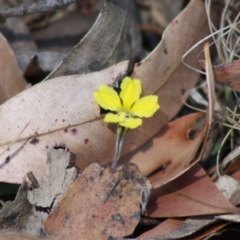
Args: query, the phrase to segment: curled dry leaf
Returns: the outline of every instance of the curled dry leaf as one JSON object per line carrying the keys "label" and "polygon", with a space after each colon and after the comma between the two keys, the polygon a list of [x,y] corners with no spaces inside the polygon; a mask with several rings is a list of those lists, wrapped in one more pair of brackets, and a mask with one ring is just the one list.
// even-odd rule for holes
{"label": "curled dry leaf", "polygon": [[27,85],[27,84],[20,69],[16,60],[13,52],[9,46],[6,40],[0,32],[0,50],[1,54],[0,63],[1,76],[0,87],[0,104],[1,104],[23,90],[24,90]]}
{"label": "curled dry leaf", "polygon": [[[72,152],[76,154],[76,164],[82,172],[92,161],[103,164],[111,161],[114,155],[115,141],[115,128],[111,125],[107,126],[102,120],[97,104],[93,100],[93,93],[98,90],[100,83],[107,85],[113,85],[118,78],[127,74],[128,63],[124,62],[100,72],[77,76],[62,77],[41,83],[15,97],[0,107],[0,121],[2,128],[0,146],[0,152],[4,151],[11,142],[18,140],[13,146],[0,157],[0,181],[20,183],[28,170],[32,171],[40,181],[46,167],[46,152],[54,146],[65,146]],[[159,94],[161,109],[152,118],[146,119],[141,127],[128,133],[123,148],[122,155],[126,154],[140,146],[153,136],[175,115],[182,105],[182,97],[183,93],[193,87],[197,81],[199,75],[182,64],[181,59],[183,54],[196,42],[208,34],[208,25],[204,2],[197,0],[193,0],[183,12],[169,25],[164,34],[162,42],[145,60],[135,66],[133,77],[139,77],[142,81],[144,94]],[[198,66],[196,56],[201,50],[201,45],[187,56],[186,61],[194,66]],[[186,21],[192,23],[186,27]]]}
{"label": "curled dry leaf", "polygon": [[[226,63],[216,66],[214,66],[213,69],[215,76],[216,80],[226,85],[232,89],[238,92],[240,92],[240,60],[236,60],[231,64],[224,64]],[[205,68],[205,62],[201,60],[200,65],[201,65],[204,70]]]}
{"label": "curled dry leaf", "polygon": [[92,28],[80,42],[68,55],[54,72],[48,76],[48,79],[62,76],[86,73],[103,70],[103,69],[125,60],[130,60],[131,63],[138,58],[141,52],[141,38],[137,20],[138,19],[136,10],[132,0],[123,0],[119,1],[111,0],[107,0],[105,4]]}
{"label": "curled dry leaf", "polygon": [[119,171],[114,171],[109,168],[104,169],[95,163],[89,166],[74,183],[69,190],[49,216],[45,223],[45,228],[51,237],[59,239],[70,239],[74,240],[83,239],[108,239],[111,237],[121,237],[126,236],[132,233],[138,223],[142,211],[141,206],[147,204],[151,186],[146,177],[142,176],[136,164],[130,164]]}

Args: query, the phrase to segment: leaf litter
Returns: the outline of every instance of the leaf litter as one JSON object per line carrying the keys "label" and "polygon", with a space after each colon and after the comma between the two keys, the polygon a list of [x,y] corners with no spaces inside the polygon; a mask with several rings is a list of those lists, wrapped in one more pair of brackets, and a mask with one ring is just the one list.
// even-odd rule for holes
{"label": "leaf litter", "polygon": [[[33,171],[39,180],[46,169],[45,160],[47,150],[55,145],[60,146],[67,146],[76,156],[76,165],[82,172],[91,162],[97,162],[103,164],[110,162],[113,156],[115,134],[111,127],[102,122],[102,118],[96,105],[92,98],[92,94],[100,83],[112,85],[122,76],[126,75],[128,71],[128,62],[122,62],[105,70],[84,75],[78,75],[55,78],[50,81],[43,82],[23,92],[0,107],[1,113],[0,119],[2,126],[7,125],[2,134],[2,139],[0,148],[2,152],[18,135],[20,130],[28,124],[28,126],[21,135],[21,139],[5,154],[1,156],[1,163],[5,165],[0,171],[0,180],[17,183],[21,183],[22,179],[28,171]],[[194,37],[196,42],[208,33],[208,27],[204,4],[194,0],[180,15],[177,19],[173,21],[165,32],[164,41],[159,44],[153,53],[140,64],[136,65],[137,71],[132,77],[139,77],[142,81],[144,94],[156,93],[156,89],[160,89],[158,94],[163,107],[153,118],[145,120],[143,126],[137,131],[133,131],[128,134],[123,148],[122,156],[140,146],[153,136],[175,115],[182,105],[181,99],[183,91],[187,91],[196,84],[199,74],[189,69],[181,63],[182,54],[192,45]],[[174,58],[169,49],[169,54],[164,53],[165,44],[172,38],[172,31],[178,31],[178,27],[184,27],[187,34],[193,35],[191,39],[186,38],[184,34],[180,35],[179,40],[171,40],[173,46],[177,46],[181,39],[183,47],[178,49],[178,56]],[[189,21],[193,19],[199,26],[186,27],[184,22],[190,14]],[[168,70],[170,59],[176,59],[172,69],[164,75],[162,71]],[[201,50],[201,45],[188,58],[192,63],[196,56],[196,52]],[[38,145],[30,144],[31,139],[38,138]],[[185,80],[182,86],[178,84],[180,77]],[[193,9],[197,6],[199,14],[193,14]],[[155,68],[150,71],[148,64],[154,64]],[[21,114],[26,109],[30,109],[25,115]],[[17,175],[15,169],[15,165],[19,166]],[[23,141],[27,142],[21,150],[17,151],[23,146]],[[40,161],[32,161],[37,156]],[[197,28],[204,29],[199,33]],[[161,61],[162,65],[155,65]],[[14,108],[14,112],[8,110]],[[17,121],[17,126],[13,123]],[[172,90],[176,88],[176,92]],[[7,160],[8,164],[4,164]]]}
{"label": "leaf litter", "polygon": [[[186,220],[182,219],[173,220],[169,218],[163,223],[170,228],[164,234],[156,234],[163,226],[159,225],[152,231],[142,236],[172,239],[189,236],[214,223],[209,233],[225,226],[220,219],[239,222],[238,209],[231,204],[238,204],[239,189],[237,180],[220,178],[225,185],[221,188],[223,195],[197,163],[201,159],[210,130],[215,101],[212,69],[209,55],[205,57],[209,96],[208,112],[191,114],[167,123],[182,107],[182,95],[196,85],[199,74],[187,68],[181,61],[183,54],[197,42],[208,35],[208,26],[204,3],[194,0],[169,25],[165,31],[161,42],[148,57],[134,66],[132,77],[142,79],[144,94],[159,94],[161,109],[155,117],[146,121],[139,130],[130,132],[127,136],[123,150],[120,170],[114,170],[100,166],[110,162],[113,155],[115,134],[114,126],[103,123],[99,109],[90,97],[101,82],[116,87],[121,79],[129,73],[129,61],[116,64],[119,60],[116,56],[111,59],[117,62],[108,63],[109,68],[104,69],[107,65],[94,69],[99,72],[80,75],[66,76],[60,73],[58,77],[42,83],[17,95],[0,107],[3,130],[0,151],[8,150],[1,157],[0,181],[12,183],[21,183],[27,172],[32,171],[40,187],[28,190],[32,210],[29,219],[27,231],[37,236],[47,236],[45,230],[52,236],[62,239],[73,236],[88,239],[93,237],[107,239],[112,236],[119,238],[132,234],[145,210],[147,216],[160,218],[167,217],[191,217]],[[55,148],[68,148],[75,156],[73,162],[81,174],[75,182],[77,170],[69,165],[69,151],[61,150],[68,154],[64,166],[59,165],[59,157],[56,165],[51,167],[51,163],[46,161],[46,156]],[[195,56],[202,50],[202,45],[198,45],[186,58],[186,63],[198,69],[200,69]],[[70,55],[84,51],[80,41],[78,52],[75,48],[66,58],[70,63],[61,65],[66,69],[77,59]],[[66,174],[69,166],[74,173],[66,187],[62,182],[68,178]],[[70,70],[67,74],[78,74],[78,64],[74,71]],[[154,189],[150,192],[150,182],[141,173],[149,177]],[[233,186],[232,192],[227,195],[229,185]],[[194,24],[186,29],[186,21]],[[86,37],[92,35],[94,27]],[[133,60],[129,54],[125,59]],[[134,29],[138,29],[134,21]],[[150,193],[150,203],[147,204]],[[212,205],[207,202],[212,199]],[[99,19],[104,16],[101,12]],[[39,219],[34,223],[33,218]],[[172,153],[168,149],[175,149]],[[16,225],[15,218],[12,225]],[[71,98],[66,97],[67,92]],[[59,184],[56,188],[54,182]],[[44,228],[43,224],[47,217]],[[232,213],[227,215],[221,213]],[[105,196],[107,200],[101,198]]]}

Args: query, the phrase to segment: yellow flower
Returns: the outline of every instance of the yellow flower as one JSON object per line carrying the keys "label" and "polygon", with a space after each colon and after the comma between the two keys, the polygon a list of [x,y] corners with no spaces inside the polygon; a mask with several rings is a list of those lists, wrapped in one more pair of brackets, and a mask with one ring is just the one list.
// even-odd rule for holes
{"label": "yellow flower", "polygon": [[103,109],[108,110],[115,112],[116,113],[107,113],[104,119],[105,122],[119,123],[119,125],[128,128],[133,129],[141,125],[142,121],[141,117],[151,117],[160,107],[158,103],[158,96],[152,95],[139,98],[142,91],[141,83],[139,79],[132,79],[129,77],[125,77],[121,84],[121,90],[120,95],[111,87],[101,84],[99,89],[100,90],[94,93],[94,99]]}

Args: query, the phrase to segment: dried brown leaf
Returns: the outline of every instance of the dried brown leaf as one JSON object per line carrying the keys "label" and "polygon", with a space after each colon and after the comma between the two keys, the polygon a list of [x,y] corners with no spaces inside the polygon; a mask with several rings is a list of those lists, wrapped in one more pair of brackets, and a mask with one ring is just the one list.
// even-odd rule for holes
{"label": "dried brown leaf", "polygon": [[4,35],[0,34],[0,50],[1,54],[0,65],[1,76],[0,87],[0,104],[1,104],[23,90],[24,90],[27,84],[24,78],[22,73],[19,68],[18,64],[12,51],[6,40],[3,36]]}
{"label": "dried brown leaf", "polygon": [[205,116],[203,113],[196,113],[182,117],[168,124],[157,134],[143,146],[126,156],[126,158],[132,159],[131,161],[138,164],[143,174],[148,175],[154,172],[150,178],[154,186],[157,187],[167,183],[180,175],[188,169],[200,159],[201,154],[207,134],[207,126]]}
{"label": "dried brown leaf", "polygon": [[176,179],[163,186],[153,189],[149,203],[147,207],[147,215],[153,217],[172,217],[191,216],[202,215],[219,214],[236,212],[239,210],[233,206],[223,195],[218,189],[202,168],[197,164],[190,169],[182,175]]}
{"label": "dried brown leaf", "polygon": [[131,234],[134,230],[140,218],[142,201],[146,203],[148,198],[145,194],[149,195],[150,189],[150,183],[146,178],[142,176],[136,164],[130,164],[119,171],[114,171],[109,168],[104,169],[97,164],[93,164],[89,166],[75,182],[45,222],[45,229],[51,236],[60,239],[109,239],[110,236],[115,237],[122,237]]}
{"label": "dried brown leaf", "polygon": [[[216,66],[214,66],[213,69],[215,76],[216,80],[224,84],[234,90],[238,92],[240,92],[240,60],[236,60],[231,64],[224,64],[226,63]],[[201,65],[204,70],[205,68],[205,62],[201,60],[200,65]]]}
{"label": "dried brown leaf", "polygon": [[118,1],[110,0],[106,2],[95,23],[86,35],[80,42],[68,55],[59,66],[59,67],[48,76],[48,80],[56,77],[63,76],[93,72],[102,70],[103,69],[125,60],[129,60],[132,64],[141,53],[141,41],[140,32],[137,23],[137,13],[132,0],[126,0]]}

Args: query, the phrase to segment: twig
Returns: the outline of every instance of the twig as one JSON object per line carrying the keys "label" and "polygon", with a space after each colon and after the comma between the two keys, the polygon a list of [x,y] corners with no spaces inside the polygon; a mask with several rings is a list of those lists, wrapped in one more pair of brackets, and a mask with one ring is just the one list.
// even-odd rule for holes
{"label": "twig", "polygon": [[36,178],[32,172],[28,172],[27,175],[27,176],[31,182],[34,188],[39,188],[39,184]]}
{"label": "twig", "polygon": [[91,0],[46,0],[44,1],[39,1],[35,3],[24,5],[22,5],[18,7],[11,8],[7,8],[0,10],[0,18],[4,19],[7,18],[15,16],[19,16],[36,13],[47,13],[52,12],[56,10],[64,7],[73,3],[80,2],[93,1]]}

